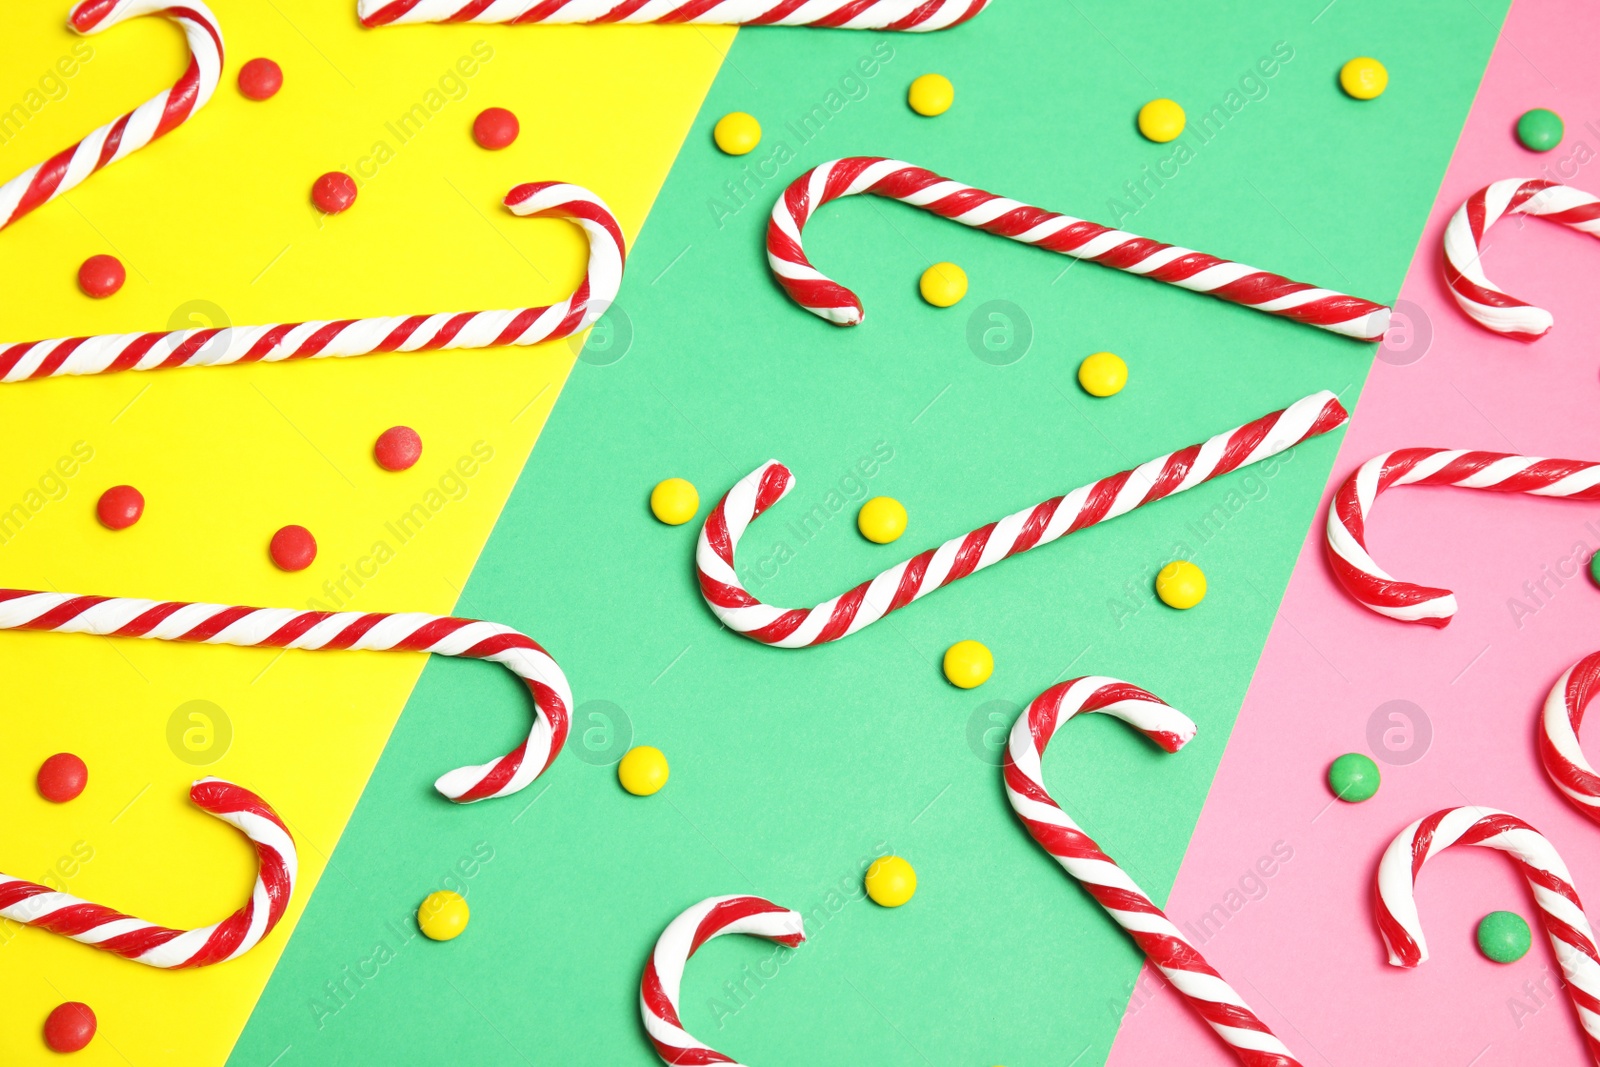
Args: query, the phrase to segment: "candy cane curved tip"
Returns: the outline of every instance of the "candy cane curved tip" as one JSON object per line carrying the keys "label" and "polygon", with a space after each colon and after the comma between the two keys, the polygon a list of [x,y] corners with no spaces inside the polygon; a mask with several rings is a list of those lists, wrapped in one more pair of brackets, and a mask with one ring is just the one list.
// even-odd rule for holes
{"label": "candy cane curved tip", "polygon": [[256,881],[249,899],[233,915],[209,927],[187,930],[166,928],[75,897],[58,890],[0,874],[0,918],[36,927],[135,962],[161,969],[189,969],[225,962],[245,954],[272,932],[287,910],[298,878],[298,856],[292,834],[280,816],[260,796],[232,782],[208,776],[193,783],[189,796],[197,808],[235,828],[251,841],[257,857]]}
{"label": "candy cane curved tip", "polygon": [[1539,744],[1541,761],[1551,782],[1581,814],[1593,822],[1600,823],[1600,777],[1585,755],[1579,741],[1578,732],[1590,703],[1600,689],[1600,652],[1590,654],[1567,669],[1551,688],[1541,712]]}
{"label": "candy cane curved tip", "polygon": [[1485,329],[1525,343],[1535,341],[1549,333],[1554,321],[1550,312],[1506,293],[1487,278],[1480,260],[1488,228],[1506,215],[1541,217],[1600,238],[1600,198],[1578,189],[1542,179],[1515,178],[1498,180],[1472,194],[1448,221],[1443,238],[1444,278],[1454,300],[1466,315]]}
{"label": "candy cane curved tip", "polygon": [[683,911],[663,930],[648,959],[640,982],[639,1009],[645,1031],[660,1058],[669,1065],[734,1064],[730,1058],[710,1048],[685,1030],[680,1015],[681,982],[686,963],[708,940],[734,933],[756,936],[793,948],[805,941],[803,916],[759,896],[733,895],[707,898]]}
{"label": "candy cane curved tip", "polygon": [[1600,950],[1568,868],[1550,842],[1538,830],[1509,812],[1474,806],[1443,809],[1407,826],[1386,848],[1374,880],[1374,913],[1392,965],[1410,970],[1429,959],[1415,898],[1415,883],[1426,861],[1457,844],[1500,850],[1511,858],[1527,883],[1560,968],[1568,996],[1575,1009],[1592,1056],[1600,1063],[1600,1011]]}
{"label": "candy cane curved tip", "polygon": [[1600,502],[1600,463],[1480,451],[1414,447],[1393,450],[1368,459],[1333,493],[1325,530],[1325,555],[1340,584],[1355,601],[1379,614],[1401,621],[1443,628],[1457,612],[1458,602],[1451,591],[1396,579],[1376,563],[1367,546],[1368,515],[1380,494],[1399,485],[1443,486]]}

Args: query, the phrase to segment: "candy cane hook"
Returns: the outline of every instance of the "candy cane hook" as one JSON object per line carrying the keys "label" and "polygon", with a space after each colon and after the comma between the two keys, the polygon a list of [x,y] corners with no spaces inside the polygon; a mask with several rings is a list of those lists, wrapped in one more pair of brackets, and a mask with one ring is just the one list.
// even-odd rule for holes
{"label": "candy cane hook", "polygon": [[286,649],[383,650],[422,652],[499,662],[526,683],[534,702],[535,719],[527,740],[507,755],[481,766],[459,768],[440,777],[434,787],[449,799],[462,804],[518,792],[540,776],[560,752],[568,732],[572,695],[564,674],[552,658],[531,638],[497,623],[419,613],[375,614],[229,606],[0,589],[0,628]]}
{"label": "candy cane hook", "polygon": [[684,911],[668,925],[659,938],[642,976],[639,1006],[644,1027],[659,1056],[667,1064],[727,1064],[739,1067],[732,1059],[708,1047],[684,1030],[680,1018],[680,985],[686,961],[707,941],[725,934],[739,933],[762,937],[792,948],[805,941],[802,916],[762,898],[746,894],[708,898]]}
{"label": "candy cane hook", "polygon": [[130,19],[155,13],[175,21],[184,31],[191,56],[188,68],[173,87],[160,93],[140,107],[93,131],[77,144],[0,186],[0,229],[78,185],[95,172],[141,148],[188,120],[211,99],[220,79],[224,50],[219,24],[213,13],[199,0],[178,4],[157,0],[83,0],[71,9],[68,24],[81,35],[95,34]]}
{"label": "candy cane hook", "polygon": [[1452,591],[1396,580],[1376,564],[1366,546],[1367,515],[1379,494],[1395,485],[1447,485],[1500,492],[1591,501],[1600,499],[1600,464],[1585,461],[1531,457],[1503,453],[1406,447],[1368,459],[1335,493],[1329,512],[1326,536],[1327,558],[1338,580],[1353,598],[1375,612],[1403,621],[1443,628],[1458,609]]}
{"label": "candy cane hook", "polygon": [[844,327],[860,323],[864,313],[857,294],[813,268],[802,247],[802,229],[822,204],[842,197],[867,193],[895,199],[960,223],[1078,259],[1089,260],[1364,341],[1380,341],[1389,324],[1390,307],[1301,283],[1258,269],[1003,198],[901,161],[876,157],[851,157],[821,164],[792,183],[774,207],[767,235],[768,260],[775,277],[795,302],[825,320]]}
{"label": "candy cane hook", "polygon": [[369,28],[391,24],[435,22],[516,23],[683,23],[725,25],[771,25],[916,32],[941,30],[967,21],[983,10],[990,0],[360,0],[358,8],[362,23]]}
{"label": "candy cane hook", "polygon": [[1031,702],[1013,726],[1002,766],[1008,800],[1030,835],[1129,933],[1150,961],[1247,1067],[1300,1067],[1290,1052],[1147,895],[1056,803],[1043,784],[1042,755],[1059,728],[1078,714],[1105,713],[1127,723],[1173,754],[1195,737],[1195,723],[1144,689],[1112,678],[1088,676],[1055,685]]}
{"label": "candy cane hook", "polygon": [[1393,966],[1412,969],[1429,958],[1415,900],[1415,881],[1424,863],[1452,845],[1463,844],[1498,849],[1511,857],[1528,883],[1564,977],[1565,987],[1578,1015],[1592,1059],[1600,1065],[1600,958],[1594,935],[1567,868],[1548,840],[1526,822],[1504,811],[1472,806],[1444,809],[1410,825],[1395,838],[1382,856],[1376,877],[1375,909],[1378,926]]}
{"label": "candy cane hook", "polygon": [[838,597],[809,609],[780,608],[765,604],[747,590],[734,565],[734,551],[751,522],[793,489],[794,477],[783,464],[772,459],[738,482],[709,513],[698,540],[696,563],[702,595],[720,621],[731,630],[765,644],[791,649],[838,640],[948,584],[1009,557],[1272,456],[1344,424],[1348,415],[1333,393],[1324,391],[1204,442],[1152,460],[1136,468],[1100,480],[980,528],[901,563]]}
{"label": "candy cane hook", "polygon": [[250,901],[222,922],[201,929],[179,930],[159,926],[39,885],[0,873],[0,918],[46,930],[136,962],[162,969],[195,968],[232,960],[249,951],[270,933],[282,917],[292,897],[297,876],[297,854],[292,835],[276,812],[259,796],[231,782],[206,777],[194,783],[189,796],[196,807],[241,831],[254,845],[259,867]]}
{"label": "candy cane hook", "polygon": [[1579,743],[1578,735],[1587,707],[1595,695],[1600,678],[1600,653],[1592,653],[1565,671],[1552,688],[1544,705],[1541,717],[1540,752],[1544,767],[1553,784],[1590,820],[1600,824],[1600,777],[1584,755]]}
{"label": "candy cane hook", "polygon": [[390,317],[84,337],[0,346],[0,381],[9,382],[54,376],[361,355],[389,352],[406,352],[530,345],[575,334],[591,326],[613,302],[621,282],[625,256],[624,234],[610,210],[594,193],[572,184],[540,182],[518,186],[505,197],[504,204],[515,215],[568,218],[585,230],[589,243],[588,271],[572,295],[555,305],[494,311]]}
{"label": "candy cane hook", "polygon": [[1447,224],[1443,241],[1445,279],[1457,304],[1471,318],[1488,330],[1530,343],[1547,333],[1553,324],[1551,313],[1507,294],[1487,279],[1480,262],[1485,234],[1497,220],[1508,214],[1542,217],[1594,236],[1600,236],[1600,198],[1568,186],[1537,179],[1505,179],[1491,184],[1469,197]]}

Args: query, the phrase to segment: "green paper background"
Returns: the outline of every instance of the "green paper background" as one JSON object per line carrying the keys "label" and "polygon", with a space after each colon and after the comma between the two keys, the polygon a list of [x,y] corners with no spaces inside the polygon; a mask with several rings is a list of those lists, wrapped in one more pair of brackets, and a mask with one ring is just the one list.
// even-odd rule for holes
{"label": "green paper background", "polygon": [[[669,529],[647,513],[649,487],[673,474],[695,482],[706,505],[768,457],[791,465],[798,488],[747,534],[739,564],[749,570],[784,541],[793,554],[757,592],[770,602],[809,606],[946,537],[1329,388],[1353,405],[1375,348],[1169,287],[1034,250],[867,196],[824,207],[806,230],[812,260],[861,294],[868,318],[853,331],[830,327],[793,306],[769,279],[762,250],[766,218],[782,187],[818,161],[854,154],[892,155],[1018,198],[1385,302],[1396,294],[1507,4],[1336,3],[1160,5],[1002,0],[964,28],[926,36],[768,29],[741,32],[631,258],[618,307],[592,338],[460,602],[459,613],[516,625],[544,643],[568,672],[579,703],[567,754],[520,797],[456,809],[426,787],[451,762],[516,744],[529,711],[521,688],[497,667],[431,662],[231,1062],[242,1065],[353,1062],[648,1064],[656,1061],[637,1020],[637,979],[656,935],[683,908],[709,895],[752,891],[806,912],[812,939],[765,981],[750,978],[773,948],[739,937],[707,945],[686,974],[682,1014],[688,1029],[744,1063],[1095,1064],[1105,1059],[1141,963],[1134,946],[1025,834],[1006,805],[993,752],[1018,707],[1061,677],[1100,672],[1141,683],[1198,720],[1199,739],[1168,757],[1116,721],[1073,723],[1046,760],[1051,791],[1158,901],[1171,886],[1334,454],[1332,439],[1004,563],[835,645],[773,651],[722,630],[698,597],[691,561],[699,522]],[[1139,203],[1123,189],[1176,150],[1136,135],[1137,106],[1158,95],[1187,106],[1193,157]],[[1016,305],[1032,326],[1030,350],[1006,366],[980,360],[967,342],[969,319],[996,299]],[[860,899],[860,867],[885,850],[911,858],[921,878],[916,899],[892,912]],[[415,936],[414,907],[440,885],[466,889],[475,918],[459,941],[437,945]],[[1190,550],[1211,581],[1204,605],[1182,614],[1150,601],[1153,569]],[[666,751],[673,778],[654,799],[626,796],[608,765],[631,739]],[[1194,127],[1280,41],[1295,54],[1208,144]],[[911,529],[896,546],[872,546],[853,529],[857,503],[882,493],[906,504]],[[984,641],[998,663],[988,685],[961,692],[940,677],[942,650],[963,637]],[[1122,354],[1132,371],[1124,393],[1097,401],[1076,387],[1077,362],[1101,348]],[[932,310],[915,295],[920,270],[942,259],[965,267],[972,290],[954,309]],[[1392,75],[1386,96],[1357,104],[1336,89],[1340,63],[1376,53]],[[714,150],[710,127],[731,109],[756,114],[766,137],[744,160]],[[928,70],[951,77],[957,105],[937,120],[909,112],[905,86]],[[834,489],[851,499],[807,541],[789,527]],[[806,142],[788,125],[817,105],[828,118]],[[876,448],[893,454],[862,478],[858,464]],[[856,65],[879,49],[870,80]]]}

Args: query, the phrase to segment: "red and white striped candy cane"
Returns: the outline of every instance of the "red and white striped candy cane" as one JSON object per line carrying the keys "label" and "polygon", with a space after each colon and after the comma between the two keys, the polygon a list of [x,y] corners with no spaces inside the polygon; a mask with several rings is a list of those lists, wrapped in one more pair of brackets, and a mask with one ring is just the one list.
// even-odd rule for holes
{"label": "red and white striped candy cane", "polygon": [[1193,721],[1150,693],[1127,682],[1106,677],[1088,676],[1054,685],[1032,701],[1013,726],[1002,766],[1008,800],[1029,833],[1132,937],[1148,959],[1247,1067],[1298,1067],[1299,1062],[1139,886],[1055,803],[1042,778],[1042,754],[1061,726],[1079,714],[1103,712],[1128,723],[1170,753],[1179,751],[1197,732]]}
{"label": "red and white striped candy cane", "polygon": [[515,215],[569,218],[585,230],[590,243],[587,273],[571,297],[551,306],[449,314],[418,315],[83,337],[0,346],[0,381],[9,382],[53,376],[363,355],[377,353],[530,345],[575,334],[591,326],[614,301],[623,273],[626,246],[619,224],[606,205],[591,191],[565,183],[541,182],[517,186],[503,201]]}
{"label": "red and white striped candy cane", "polygon": [[257,795],[233,783],[207,777],[194,783],[189,797],[198,808],[240,830],[254,845],[259,868],[250,901],[222,922],[192,931],[166,928],[43,886],[0,874],[0,918],[46,930],[145,965],[165,969],[195,968],[233,960],[256,946],[280,921],[293,895],[297,874],[297,853],[291,833],[274,810]]}
{"label": "red and white striped candy cane", "polygon": [[160,0],[83,0],[71,9],[69,25],[83,35],[98,33],[131,18],[157,13],[176,22],[185,33],[192,60],[177,83],[131,112],[95,130],[78,143],[0,186],[0,229],[7,226],[38,207],[82,183],[93,173],[141,148],[188,120],[211,99],[221,76],[224,50],[218,20],[200,0],[176,4]]}
{"label": "red and white striped candy cane", "polygon": [[739,933],[762,937],[792,948],[805,941],[802,916],[751,894],[708,898],[684,911],[661,934],[643,973],[639,1003],[643,1025],[660,1058],[667,1064],[728,1064],[739,1067],[732,1059],[708,1047],[684,1030],[680,1017],[680,986],[686,961],[707,941],[725,934]]}
{"label": "red and white striped candy cane", "polygon": [[846,196],[868,193],[895,199],[960,223],[1078,259],[1091,261],[1365,341],[1380,341],[1389,324],[1390,307],[1295,281],[1259,269],[1003,198],[901,161],[876,157],[851,157],[821,164],[792,183],[774,207],[767,235],[768,258],[773,273],[794,301],[821,318],[840,326],[858,325],[864,314],[858,295],[814,268],[802,247],[802,230],[814,212],[825,203]]}
{"label": "red and white striped candy cane", "polygon": [[1415,880],[1425,862],[1455,844],[1474,845],[1500,850],[1510,856],[1529,885],[1579,1019],[1591,1057],[1600,1065],[1600,951],[1567,867],[1546,838],[1523,820],[1506,812],[1474,805],[1441,810],[1410,825],[1393,840],[1381,859],[1376,878],[1375,914],[1392,966],[1414,968],[1429,958],[1415,900]]}
{"label": "red and white striped candy cane", "polygon": [[709,513],[699,538],[696,561],[702,595],[723,625],[754,640],[786,649],[836,641],[948,584],[1019,553],[1278,454],[1307,439],[1340,427],[1349,416],[1333,393],[1324,391],[1307,397],[1278,412],[1051,499],[949,541],[901,563],[840,596],[807,610],[765,605],[747,590],[733,565],[736,546],[751,522],[793,489],[794,477],[782,463],[772,459],[738,482]]}
{"label": "red and white striped candy cane", "polygon": [[728,25],[772,25],[917,32],[941,30],[967,21],[985,8],[990,0],[359,0],[359,15],[364,26],[430,22],[522,23],[682,23]]}
{"label": "red and white striped candy cane", "polygon": [[1489,330],[1530,343],[1548,332],[1554,321],[1549,312],[1507,294],[1487,279],[1480,262],[1486,230],[1507,213],[1542,217],[1595,236],[1600,236],[1600,198],[1568,186],[1537,179],[1505,179],[1492,184],[1470,196],[1447,224],[1443,242],[1445,279],[1457,304],[1471,318]]}
{"label": "red and white striped candy cane", "polygon": [[1335,493],[1329,512],[1326,537],[1327,558],[1338,580],[1353,598],[1375,612],[1403,621],[1443,628],[1457,611],[1457,600],[1448,589],[1427,587],[1395,579],[1375,563],[1366,546],[1366,519],[1378,495],[1393,486],[1414,485],[1447,486],[1591,501],[1600,499],[1600,464],[1577,460],[1541,458],[1502,453],[1431,448],[1403,448],[1368,459]]}
{"label": "red and white striped candy cane", "polygon": [[512,752],[485,765],[459,768],[440,777],[434,787],[451,801],[466,803],[514,794],[534,781],[558,755],[568,734],[572,696],[565,676],[553,659],[533,639],[498,623],[417,613],[377,614],[246,607],[0,589],[0,628],[282,649],[410,651],[493,661],[507,667],[526,684],[534,700],[535,720],[527,740]]}
{"label": "red and white striped candy cane", "polygon": [[1600,777],[1585,756],[1580,746],[1578,736],[1587,707],[1595,695],[1600,678],[1600,653],[1593,653],[1576,663],[1562,674],[1549,693],[1541,714],[1540,751],[1542,762],[1553,784],[1590,820],[1600,824]]}

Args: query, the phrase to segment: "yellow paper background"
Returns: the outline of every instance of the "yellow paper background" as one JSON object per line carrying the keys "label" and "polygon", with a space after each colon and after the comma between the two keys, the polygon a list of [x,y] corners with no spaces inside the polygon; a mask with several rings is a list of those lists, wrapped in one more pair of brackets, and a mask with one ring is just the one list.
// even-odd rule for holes
{"label": "yellow paper background", "polygon": [[[187,124],[0,234],[0,336],[5,343],[74,334],[489,308],[551,303],[572,290],[586,257],[582,233],[563,221],[514,219],[498,199],[523,180],[562,179],[597,190],[634,238],[729,44],[732,30],[685,27],[358,27],[352,1],[219,0],[229,62],[216,98]],[[0,386],[0,513],[21,503],[27,519],[0,534],[0,586],[231,603],[449,612],[576,356],[572,343],[540,347],[62,379]],[[234,963],[193,972],[156,972],[41,932],[0,923],[0,1063],[52,1062],[38,1029],[53,1005],[82,999],[98,1013],[101,1033],[77,1064],[220,1063],[234,1041],[313,890],[425,659],[414,654],[275,652],[74,636],[0,633],[5,743],[0,749],[0,870],[36,881],[51,873],[69,893],[180,928],[215,922],[242,904],[254,875],[254,856],[242,837],[187,805],[188,783],[210,773],[254,788],[285,816],[300,844],[301,882],[284,924],[256,950]],[[0,144],[0,175],[14,175],[173,82],[186,60],[180,32],[160,18],[139,19],[92,38],[93,59],[30,102],[29,93],[80,40],[65,28],[65,4],[11,4],[0,18],[0,109],[23,103],[29,118]],[[220,707],[233,735],[224,755],[205,767],[183,761],[169,740],[169,720],[196,699]],[[506,709],[464,709],[459,745],[439,754],[438,772],[497,756]],[[91,786],[80,800],[57,807],[38,798],[32,778],[44,757],[65,749],[88,761]],[[299,575],[276,572],[265,556],[271,531],[291,521],[311,528],[321,545],[317,563]],[[316,175],[369,163],[355,209],[322,221],[307,200]],[[372,439],[397,422],[420,430],[425,456],[411,472],[388,474],[371,462]],[[119,254],[130,270],[124,291],[100,303],[77,293],[76,265],[96,252]],[[109,533],[93,520],[98,493],[126,481],[147,497],[146,517],[127,532]],[[491,104],[512,108],[523,122],[519,142],[497,154],[470,142],[471,117]],[[250,103],[234,87],[239,65],[261,54],[283,65],[286,87],[272,102]],[[447,502],[404,544],[387,525],[442,484]],[[429,112],[421,130],[403,142],[388,125],[419,103]],[[457,483],[445,475],[476,447],[494,454]],[[373,572],[372,546],[382,540],[396,552],[358,586],[347,567]],[[479,46],[471,78],[446,77]]]}

